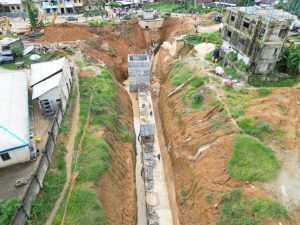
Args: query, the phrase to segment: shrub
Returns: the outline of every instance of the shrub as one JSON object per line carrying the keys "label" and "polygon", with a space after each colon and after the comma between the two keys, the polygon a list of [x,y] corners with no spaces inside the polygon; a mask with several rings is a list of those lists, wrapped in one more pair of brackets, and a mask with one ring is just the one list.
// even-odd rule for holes
{"label": "shrub", "polygon": [[257,121],[251,118],[245,118],[243,119],[238,121],[237,123],[239,126],[243,131],[244,132],[250,135],[257,137],[264,137],[270,135],[272,131],[272,127],[269,124],[265,123],[260,123]]}
{"label": "shrub", "polygon": [[229,59],[229,60],[234,62],[238,60],[237,59],[238,54],[236,52],[232,51],[230,53],[229,51],[226,55],[227,59]]}
{"label": "shrub", "polygon": [[280,164],[271,149],[259,141],[254,138],[250,136],[245,134],[235,136],[233,143],[233,153],[229,159],[227,168],[229,175],[238,179],[248,181],[260,181],[265,182],[273,180],[276,178],[277,171],[280,169]]}
{"label": "shrub", "polygon": [[15,55],[20,57],[24,55],[23,54],[24,49],[22,45],[18,44],[12,44],[10,47],[12,51]]}
{"label": "shrub", "polygon": [[219,31],[214,31],[216,32],[204,32],[200,34],[191,34],[186,36],[185,39],[188,43],[195,45],[202,43],[207,40],[210,43],[217,44],[215,45],[220,45],[222,43],[221,39],[221,35]]}
{"label": "shrub", "polygon": [[192,102],[194,103],[198,103],[198,104],[203,102],[204,98],[203,94],[202,94],[198,92],[197,92],[193,94],[192,97]]}

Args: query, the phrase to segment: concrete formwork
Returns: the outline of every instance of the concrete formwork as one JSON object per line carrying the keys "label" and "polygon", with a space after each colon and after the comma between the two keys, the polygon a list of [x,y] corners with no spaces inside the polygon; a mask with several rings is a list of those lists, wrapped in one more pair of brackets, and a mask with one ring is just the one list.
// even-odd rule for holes
{"label": "concrete formwork", "polygon": [[151,84],[150,83],[151,61],[149,55],[145,54],[129,54],[128,57],[128,70],[129,90],[130,92],[134,92],[138,91],[138,87],[143,86],[148,86]]}

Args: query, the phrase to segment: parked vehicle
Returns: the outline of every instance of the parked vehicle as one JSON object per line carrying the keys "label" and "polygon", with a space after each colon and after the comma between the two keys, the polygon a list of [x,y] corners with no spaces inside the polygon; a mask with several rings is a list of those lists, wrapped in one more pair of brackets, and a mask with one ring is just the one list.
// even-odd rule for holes
{"label": "parked vehicle", "polygon": [[74,16],[68,16],[67,18],[66,16],[66,21],[78,21],[78,18]]}

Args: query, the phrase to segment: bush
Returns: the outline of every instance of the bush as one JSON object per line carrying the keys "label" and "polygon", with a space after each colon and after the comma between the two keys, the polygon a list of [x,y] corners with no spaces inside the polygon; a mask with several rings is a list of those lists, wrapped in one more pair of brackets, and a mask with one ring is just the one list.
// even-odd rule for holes
{"label": "bush", "polygon": [[228,162],[227,170],[229,175],[233,177],[241,180],[250,181],[258,181],[265,182],[273,180],[276,178],[277,172],[280,168],[280,164],[271,149],[251,136],[244,134],[235,136],[233,143],[233,153],[230,158]]}
{"label": "bush", "polygon": [[233,62],[237,61],[238,56],[237,58],[238,54],[236,52],[232,51],[230,53],[229,51],[226,55],[227,59],[228,59]]}
{"label": "bush", "polygon": [[224,68],[225,73],[234,79],[242,79],[242,76],[234,69],[227,66],[227,67]]}
{"label": "bush", "polygon": [[198,102],[198,104],[203,102],[204,98],[203,94],[202,94],[198,92],[197,92],[193,94],[192,97],[192,103],[193,103],[197,104]]}
{"label": "bush", "polygon": [[18,44],[12,44],[10,47],[10,48],[15,55],[20,57],[23,56],[24,48],[22,45]]}

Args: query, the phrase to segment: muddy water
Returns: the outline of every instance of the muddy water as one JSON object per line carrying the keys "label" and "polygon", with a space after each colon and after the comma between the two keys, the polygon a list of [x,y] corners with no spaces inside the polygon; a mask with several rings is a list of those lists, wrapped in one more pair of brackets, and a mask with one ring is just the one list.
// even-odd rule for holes
{"label": "muddy water", "polygon": [[127,80],[122,84],[124,84],[126,89],[128,92],[131,99],[134,118],[134,126],[136,137],[136,166],[135,171],[136,177],[136,181],[137,203],[137,225],[143,225],[147,224],[146,209],[146,203],[145,194],[144,181],[141,175],[142,165],[142,150],[138,137],[140,125],[139,112],[139,108],[138,104],[137,95],[136,93],[132,93],[128,91],[128,80]]}

